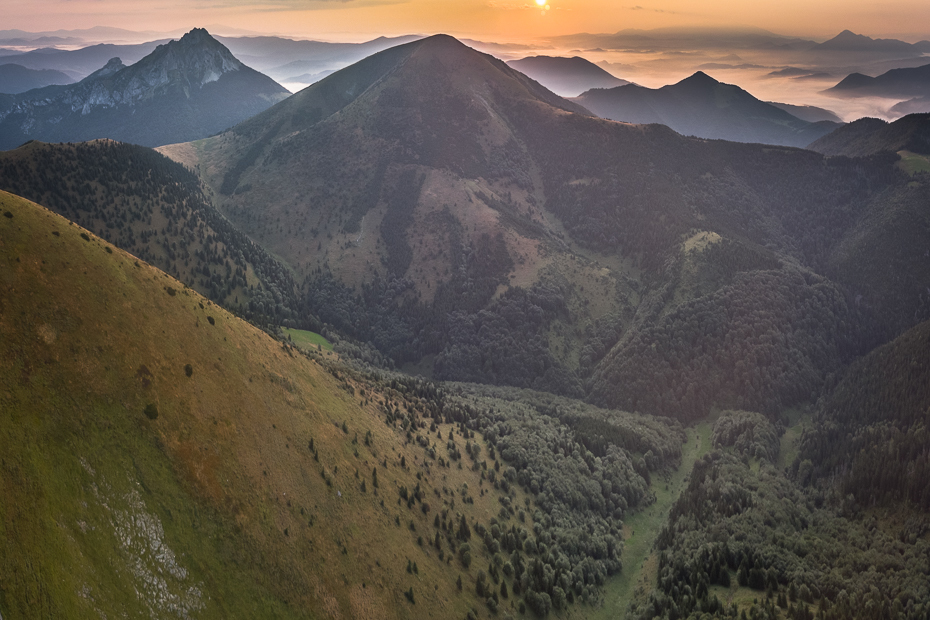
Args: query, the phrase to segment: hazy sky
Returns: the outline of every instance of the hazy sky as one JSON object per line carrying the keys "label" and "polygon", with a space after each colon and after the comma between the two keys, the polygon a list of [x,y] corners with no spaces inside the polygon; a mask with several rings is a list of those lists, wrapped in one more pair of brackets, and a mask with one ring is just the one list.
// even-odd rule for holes
{"label": "hazy sky", "polygon": [[138,30],[167,31],[219,24],[258,32],[293,35],[309,38],[361,40],[371,36],[445,32],[455,35],[509,41],[581,32],[605,33],[628,28],[652,28],[672,26],[755,26],[779,33],[826,39],[847,28],[871,36],[894,36],[911,40],[930,37],[930,0],[886,0],[882,2],[858,0],[405,0],[0,0],[0,27],[34,31],[82,28],[101,25]]}

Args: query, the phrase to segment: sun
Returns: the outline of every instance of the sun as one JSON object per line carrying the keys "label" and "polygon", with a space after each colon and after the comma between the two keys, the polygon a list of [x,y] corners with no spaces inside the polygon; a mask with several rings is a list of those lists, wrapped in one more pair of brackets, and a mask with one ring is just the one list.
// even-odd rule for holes
{"label": "sun", "polygon": [[541,7],[545,6],[547,4],[548,0],[535,0],[536,4]]}

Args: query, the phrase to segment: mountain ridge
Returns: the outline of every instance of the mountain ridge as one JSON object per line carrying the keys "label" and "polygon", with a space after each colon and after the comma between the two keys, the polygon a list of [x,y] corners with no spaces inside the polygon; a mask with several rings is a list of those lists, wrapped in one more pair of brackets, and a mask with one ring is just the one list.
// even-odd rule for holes
{"label": "mountain ridge", "polygon": [[854,33],[847,29],[834,37],[811,48],[816,51],[845,52],[877,52],[894,54],[905,53],[913,53],[920,54],[930,51],[930,41],[924,40],[912,44],[896,39],[876,39],[863,35]]}

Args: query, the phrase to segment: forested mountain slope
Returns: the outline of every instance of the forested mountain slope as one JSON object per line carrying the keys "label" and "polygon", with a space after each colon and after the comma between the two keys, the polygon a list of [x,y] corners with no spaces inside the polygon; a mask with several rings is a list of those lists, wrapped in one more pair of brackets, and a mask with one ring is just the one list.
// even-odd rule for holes
{"label": "forested mountain slope", "polygon": [[714,425],[712,451],[695,463],[688,485],[674,505],[658,541],[658,567],[654,589],[645,602],[634,609],[634,618],[743,618],[809,620],[817,617],[833,620],[881,616],[900,619],[923,618],[927,612],[926,574],[929,570],[930,523],[925,512],[875,506],[864,497],[856,499],[829,485],[822,493],[798,486],[778,465],[778,430],[761,415],[740,411],[724,411]]}
{"label": "forested mountain slope", "polygon": [[105,140],[74,144],[46,144],[34,142],[0,154],[0,188],[37,202],[94,232],[113,244],[162,269],[210,299],[256,321],[293,326],[314,326],[313,316],[299,315],[296,285],[287,268],[233,226],[211,205],[197,177],[184,167],[147,148]]}
{"label": "forested mountain slope", "polygon": [[810,144],[808,148],[827,155],[843,155],[849,157],[863,157],[883,151],[896,152],[904,150],[924,155],[930,155],[930,114],[911,114],[890,123],[874,118],[863,118],[835,130]]}
{"label": "forested mountain slope", "polygon": [[930,506],[930,491],[925,482],[930,472],[927,450],[930,419],[930,323],[924,322],[855,363],[826,400],[813,428],[803,437],[800,463],[796,463],[798,477],[802,482],[837,483],[842,494],[850,494],[862,506],[900,504],[926,513]]}

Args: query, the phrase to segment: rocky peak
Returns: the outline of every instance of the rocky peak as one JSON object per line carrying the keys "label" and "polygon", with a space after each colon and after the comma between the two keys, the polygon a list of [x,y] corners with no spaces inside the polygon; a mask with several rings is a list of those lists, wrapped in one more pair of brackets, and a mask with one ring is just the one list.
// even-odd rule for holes
{"label": "rocky peak", "polygon": [[90,74],[85,80],[90,81],[110,76],[115,74],[126,67],[118,57],[114,57],[108,61],[106,65],[100,69]]}
{"label": "rocky peak", "polygon": [[205,29],[195,28],[178,40],[158,46],[152,54],[138,63],[139,68],[153,74],[160,74],[166,78],[170,76],[180,78],[192,86],[200,86],[217,80],[224,74],[242,69],[244,65],[224,46],[213,38]]}

